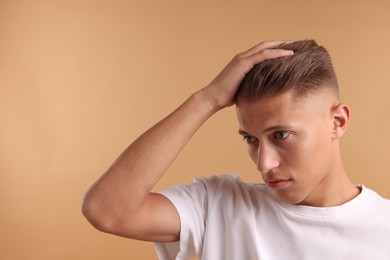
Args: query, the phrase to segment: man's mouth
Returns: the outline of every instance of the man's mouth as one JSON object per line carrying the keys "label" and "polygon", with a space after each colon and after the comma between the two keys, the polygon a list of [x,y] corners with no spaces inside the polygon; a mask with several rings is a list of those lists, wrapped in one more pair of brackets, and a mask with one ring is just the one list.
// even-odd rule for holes
{"label": "man's mouth", "polygon": [[287,179],[283,180],[284,179],[273,179],[271,180],[267,180],[266,183],[270,188],[275,189],[280,189],[284,188],[290,184],[292,180],[291,179]]}

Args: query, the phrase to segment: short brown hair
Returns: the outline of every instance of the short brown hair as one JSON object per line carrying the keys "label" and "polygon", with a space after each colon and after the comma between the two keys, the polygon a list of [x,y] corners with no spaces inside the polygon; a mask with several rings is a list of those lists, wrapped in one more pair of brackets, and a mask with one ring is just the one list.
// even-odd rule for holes
{"label": "short brown hair", "polygon": [[314,93],[320,89],[327,88],[335,92],[338,98],[339,93],[337,80],[329,54],[325,48],[319,45],[313,40],[303,40],[290,43],[285,43],[278,46],[277,49],[286,49],[294,51],[294,55],[286,57],[268,60],[262,62],[253,67],[243,80],[236,95],[236,100],[241,99],[247,102],[252,102],[264,96],[270,96],[280,94],[293,88],[295,97],[301,97],[311,93]]}

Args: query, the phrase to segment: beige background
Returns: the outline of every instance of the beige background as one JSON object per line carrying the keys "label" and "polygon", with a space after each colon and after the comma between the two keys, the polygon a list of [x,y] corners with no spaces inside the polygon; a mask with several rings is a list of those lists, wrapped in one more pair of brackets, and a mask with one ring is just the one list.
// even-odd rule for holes
{"label": "beige background", "polygon": [[[310,0],[284,1],[180,1],[87,1],[83,0],[53,1],[34,1],[0,0],[0,259],[156,259],[151,243],[133,241],[101,233],[93,229],[81,215],[80,204],[84,192],[130,142],[151,125],[171,111],[193,92],[208,83],[236,53],[266,39],[296,39],[313,38],[330,50],[339,79],[343,101],[350,105],[353,113],[352,124],[342,143],[346,167],[354,183],[363,183],[390,199],[390,175],[389,170],[390,124],[389,115],[390,5],[388,1],[314,1]],[[245,145],[238,136],[234,107],[216,114],[195,136],[155,190],[191,180],[194,176],[231,172],[241,172],[246,180],[257,181],[259,176],[246,154]]]}

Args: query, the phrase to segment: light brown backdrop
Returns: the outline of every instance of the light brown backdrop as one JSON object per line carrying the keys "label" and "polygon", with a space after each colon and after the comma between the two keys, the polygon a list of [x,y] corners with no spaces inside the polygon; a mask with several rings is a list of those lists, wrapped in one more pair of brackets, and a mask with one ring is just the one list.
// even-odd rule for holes
{"label": "light brown backdrop", "polygon": [[[111,163],[124,148],[143,131],[172,110],[194,91],[208,83],[231,58],[234,54],[264,40],[271,39],[295,39],[313,38],[327,47],[333,58],[340,82],[342,99],[352,107],[352,122],[342,144],[346,167],[354,183],[363,183],[386,197],[390,197],[390,177],[389,170],[390,124],[389,115],[390,5],[388,1],[221,1],[91,1],[34,1],[0,0],[0,251],[0,259],[96,259],[156,259],[152,244],[115,237],[95,231],[82,216],[80,210],[81,198],[88,187]],[[247,181],[256,181],[260,179],[246,154],[245,147],[238,135],[234,107],[216,114],[195,136],[155,190],[190,181],[194,176],[231,172],[241,173]]]}

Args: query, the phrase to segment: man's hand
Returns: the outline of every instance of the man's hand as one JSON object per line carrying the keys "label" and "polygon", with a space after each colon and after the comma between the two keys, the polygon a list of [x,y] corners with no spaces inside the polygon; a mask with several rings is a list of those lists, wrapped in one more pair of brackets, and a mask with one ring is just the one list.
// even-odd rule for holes
{"label": "man's hand", "polygon": [[246,51],[236,55],[210,84],[203,89],[207,95],[217,107],[222,108],[233,105],[234,101],[233,99],[241,83],[245,76],[255,65],[260,63],[265,60],[278,58],[281,57],[293,55],[293,51],[281,49],[272,49],[285,42],[286,41],[267,41],[259,44]]}

